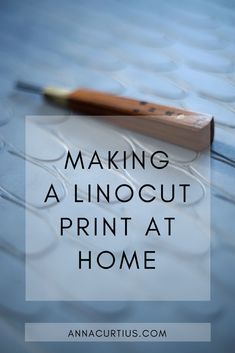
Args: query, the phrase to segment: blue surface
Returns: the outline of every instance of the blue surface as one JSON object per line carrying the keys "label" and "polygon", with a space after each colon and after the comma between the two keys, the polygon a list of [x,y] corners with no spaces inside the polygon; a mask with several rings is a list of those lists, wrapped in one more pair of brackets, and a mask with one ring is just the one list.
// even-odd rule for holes
{"label": "blue surface", "polygon": [[[234,173],[235,143],[234,135],[235,119],[235,3],[231,1],[115,1],[37,1],[31,0],[15,1],[0,1],[0,73],[1,77],[0,134],[5,142],[0,142],[0,152],[1,170],[0,174],[1,260],[1,282],[0,286],[1,300],[1,346],[3,352],[72,352],[80,349],[90,352],[100,350],[138,352],[145,350],[149,352],[233,352],[235,344],[234,334],[235,306],[234,302],[235,288],[234,277],[235,255],[234,225],[235,205]],[[211,183],[212,199],[212,263],[211,274],[212,296],[211,302],[86,303],[46,302],[24,302],[24,240],[23,203],[17,198],[24,195],[24,167],[9,162],[14,156],[13,150],[19,153],[24,150],[24,115],[43,115],[64,114],[62,110],[49,106],[38,97],[14,91],[14,83],[19,79],[43,85],[48,84],[69,87],[87,87],[138,98],[209,113],[214,115],[216,124],[215,139],[212,149],[212,179]],[[212,322],[212,343],[207,343],[117,344],[24,344],[24,321],[72,322],[111,321],[130,322]],[[198,168],[192,163],[190,168]]]}

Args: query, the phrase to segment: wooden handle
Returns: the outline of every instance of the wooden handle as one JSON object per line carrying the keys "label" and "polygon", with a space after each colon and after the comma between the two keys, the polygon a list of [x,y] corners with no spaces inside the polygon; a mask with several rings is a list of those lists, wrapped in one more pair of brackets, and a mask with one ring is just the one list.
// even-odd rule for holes
{"label": "wooden handle", "polygon": [[127,98],[120,97],[105,93],[96,92],[91,90],[80,89],[73,92],[68,95],[68,101],[69,107],[75,111],[79,111],[88,114],[98,116],[103,119],[116,124],[124,128],[130,129],[135,131],[179,145],[196,151],[200,151],[208,147],[212,141],[214,131],[213,118],[205,114],[197,113],[170,107]]}

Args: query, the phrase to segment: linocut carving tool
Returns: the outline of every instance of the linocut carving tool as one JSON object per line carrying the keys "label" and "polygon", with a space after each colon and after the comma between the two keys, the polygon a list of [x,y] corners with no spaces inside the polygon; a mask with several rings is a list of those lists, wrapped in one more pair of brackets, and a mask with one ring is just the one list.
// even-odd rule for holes
{"label": "linocut carving tool", "polygon": [[40,87],[22,82],[17,82],[16,87],[19,89],[29,91],[35,93],[40,94],[53,103],[66,106],[73,111],[99,117],[101,119],[118,125],[121,127],[129,129],[187,148],[197,151],[201,151],[209,146],[213,139],[214,131],[214,122],[212,116],[205,114],[193,112],[182,109],[165,106],[113,95],[111,94],[85,89],[79,89],[70,91],[54,87]]}

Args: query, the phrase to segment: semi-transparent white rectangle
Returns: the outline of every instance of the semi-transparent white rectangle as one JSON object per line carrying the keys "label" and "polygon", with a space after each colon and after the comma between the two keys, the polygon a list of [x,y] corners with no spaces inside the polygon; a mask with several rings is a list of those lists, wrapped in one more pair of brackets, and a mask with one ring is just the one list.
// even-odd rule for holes
{"label": "semi-transparent white rectangle", "polygon": [[[63,117],[27,117],[26,122],[26,202],[27,206],[26,211],[26,300],[199,300],[210,300],[210,151],[198,153],[171,144],[109,125],[99,120],[81,116],[67,116]],[[104,188],[109,184],[110,188],[110,202],[103,201],[99,203],[93,200],[97,184]],[[65,162],[69,151],[75,160],[78,153],[82,154],[84,170],[79,162],[75,170],[70,166],[65,170]],[[102,218],[111,222],[116,218],[116,235],[109,234],[103,235]],[[87,228],[88,235],[84,234],[77,236],[77,219],[86,218],[90,224]],[[175,197],[172,203],[162,202],[160,192],[162,183],[165,188],[165,198],[169,195],[172,185],[175,185]],[[166,168],[157,169],[152,165],[159,163],[164,156],[158,155],[157,150],[167,153],[169,163]],[[132,189],[134,195],[129,202],[118,202],[114,192],[122,184],[128,185],[121,190],[120,197],[124,199],[129,197]],[[119,268],[125,256],[130,261],[136,252],[138,259],[138,269],[135,260],[130,270],[125,266]],[[72,222],[61,237],[60,232],[61,218],[69,218]],[[144,170],[137,162],[134,169],[132,165],[132,159],[134,154],[141,158],[144,153],[145,166]],[[183,203],[181,184],[190,184],[187,202]],[[44,200],[52,183],[60,202],[53,197],[48,198],[46,204]],[[117,154],[115,161],[117,167],[108,167],[108,152]],[[143,194],[146,200],[153,198],[153,202],[144,202],[137,196],[142,185],[148,185]],[[158,229],[144,236],[153,216]],[[88,169],[95,151],[99,157],[103,167],[94,164]],[[48,121],[53,118],[56,123],[52,123],[49,129],[35,122]],[[128,235],[125,236],[123,218],[132,218],[128,225]],[[98,257],[106,267],[114,261],[114,265],[109,269],[102,269],[97,262]],[[169,217],[175,218],[172,233],[169,237]],[[83,259],[88,257],[92,268],[88,268],[88,262],[84,261],[79,270],[79,256]],[[84,201],[74,203],[75,183],[78,187],[78,198]],[[88,184],[90,184],[92,202],[88,202]],[[146,257],[154,259],[147,262],[150,268],[152,263],[155,268],[146,269]],[[95,235],[95,217],[97,221],[97,234]]]}
{"label": "semi-transparent white rectangle", "polygon": [[210,323],[25,323],[25,341],[32,342],[115,342],[132,342],[136,341],[151,342],[210,342],[211,338],[211,327]]}

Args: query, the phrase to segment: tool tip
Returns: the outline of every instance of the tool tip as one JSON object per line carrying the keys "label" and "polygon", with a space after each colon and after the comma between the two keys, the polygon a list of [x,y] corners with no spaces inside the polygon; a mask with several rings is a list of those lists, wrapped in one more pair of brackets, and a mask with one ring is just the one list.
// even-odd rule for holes
{"label": "tool tip", "polygon": [[36,85],[28,83],[21,81],[17,81],[15,85],[15,88],[21,90],[28,91],[34,93],[40,94],[41,93],[43,89],[40,87]]}

